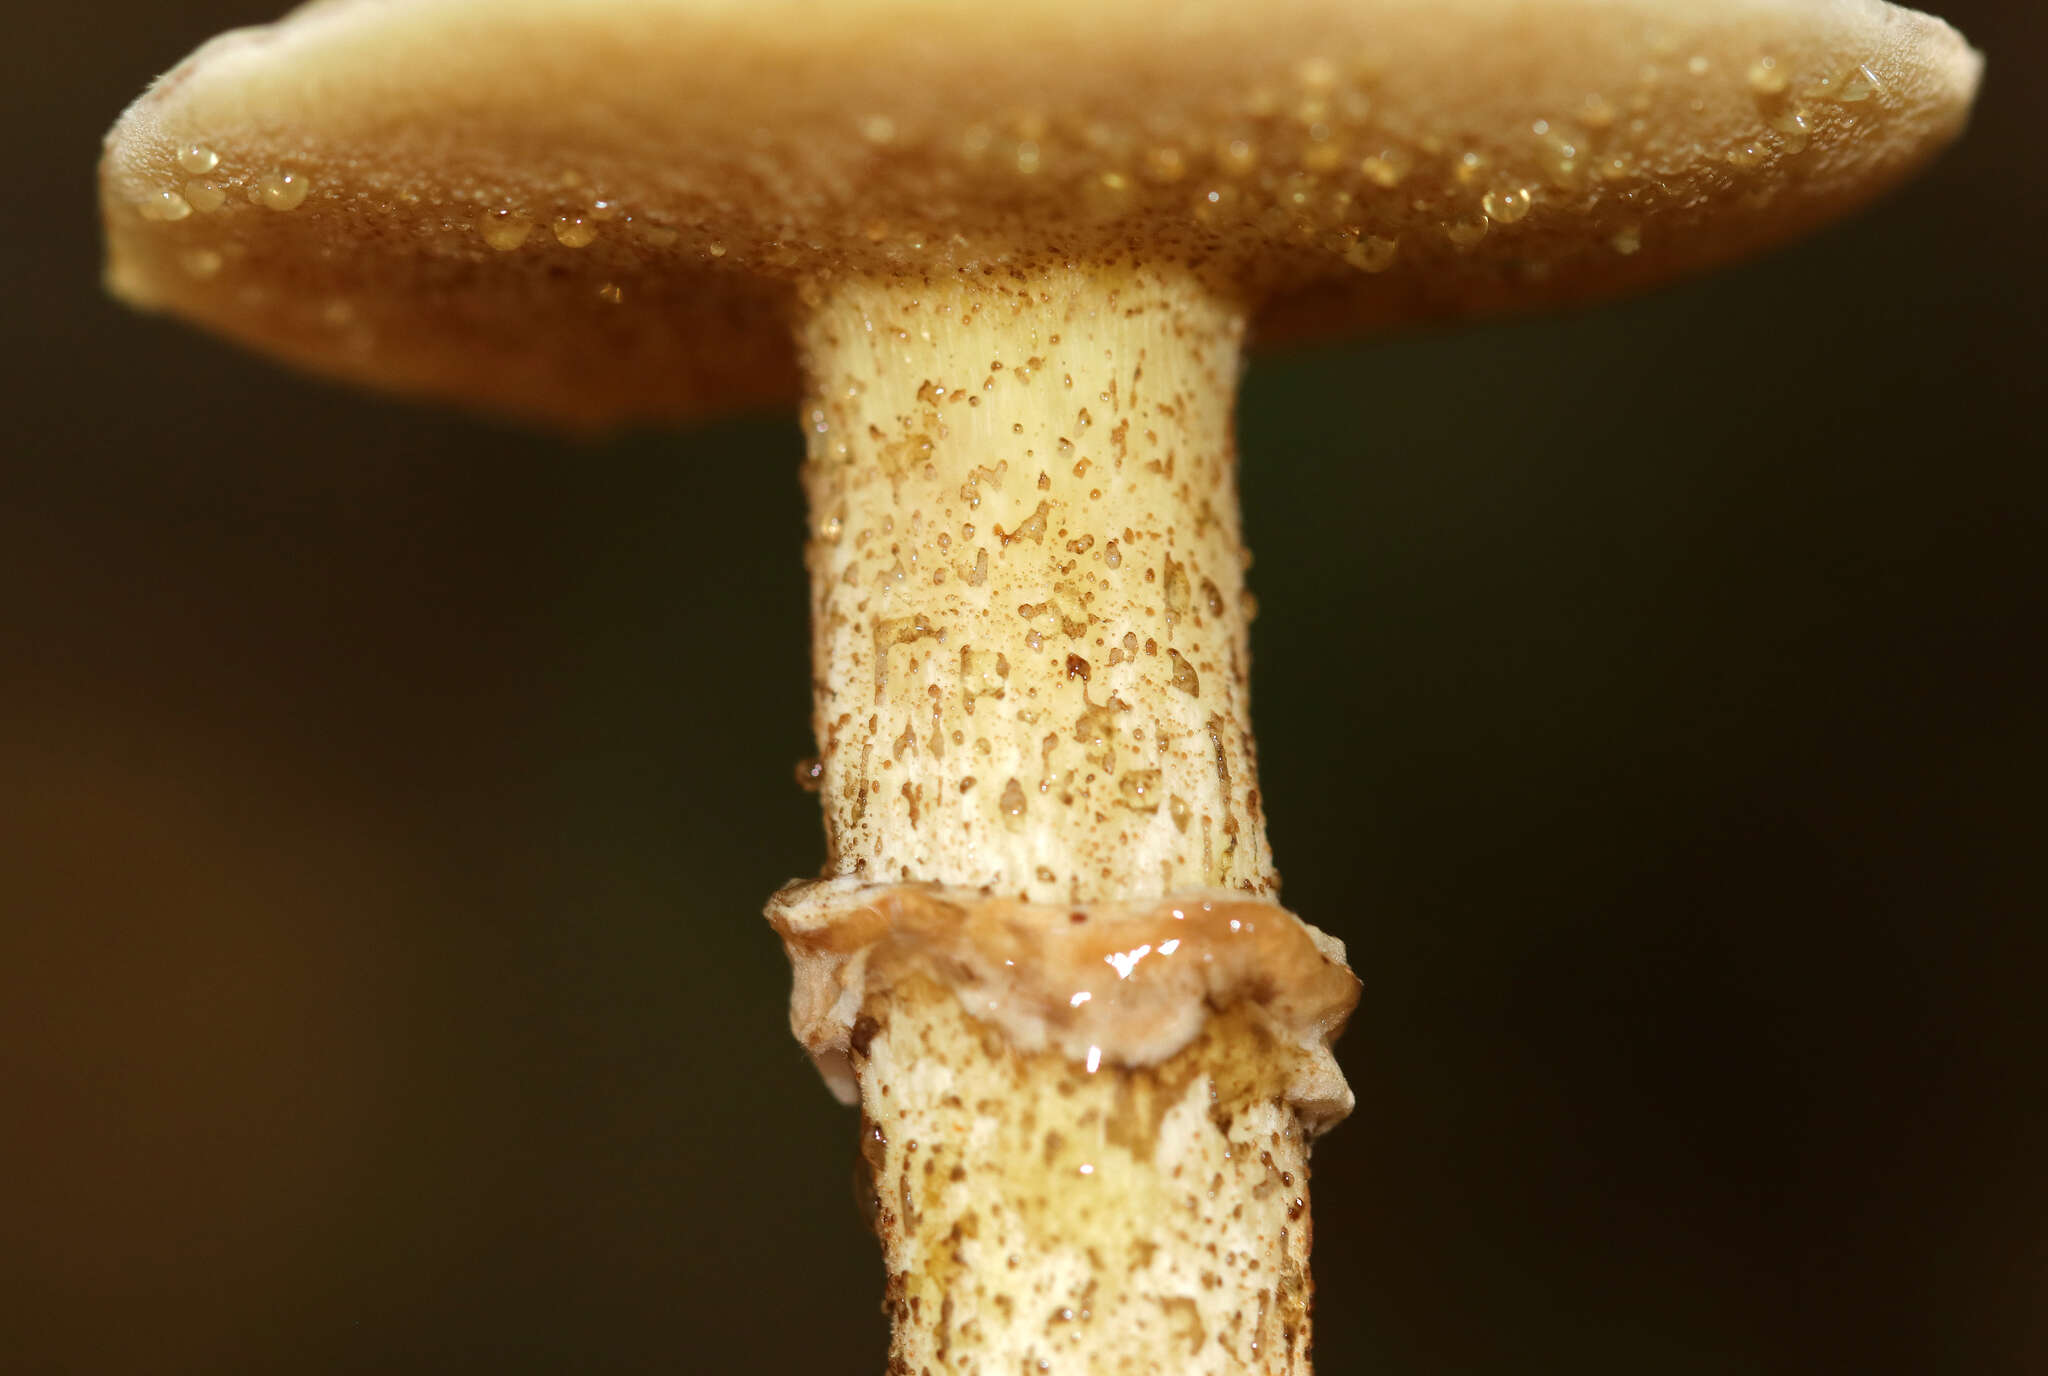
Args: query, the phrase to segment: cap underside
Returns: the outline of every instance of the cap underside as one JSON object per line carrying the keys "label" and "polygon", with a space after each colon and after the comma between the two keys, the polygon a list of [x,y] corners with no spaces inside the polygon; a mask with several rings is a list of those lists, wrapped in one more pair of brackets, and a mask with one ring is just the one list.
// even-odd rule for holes
{"label": "cap underside", "polygon": [[112,289],[133,303],[174,313],[327,375],[579,427],[682,417],[796,395],[790,318],[817,285],[848,274],[1016,274],[1070,261],[1175,261],[1247,301],[1262,337],[1397,325],[1593,299],[1745,255],[1846,211],[1902,177],[1962,127],[1979,59],[1946,24],[1871,0],[1288,0],[1260,5],[1051,3],[1005,9],[926,0],[816,6],[778,0],[322,0],[269,27],[228,34],[202,48],[128,110],[109,137],[102,173]]}

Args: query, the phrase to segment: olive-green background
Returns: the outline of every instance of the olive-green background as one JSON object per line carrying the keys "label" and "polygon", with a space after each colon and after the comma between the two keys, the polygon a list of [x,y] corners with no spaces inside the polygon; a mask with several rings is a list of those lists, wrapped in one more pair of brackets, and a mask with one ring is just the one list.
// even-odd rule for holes
{"label": "olive-green background", "polygon": [[[150,77],[218,28],[266,17],[264,0],[16,6],[9,21],[0,333],[0,1372],[878,1372],[880,1270],[851,1198],[853,1123],[784,1031],[785,969],[758,906],[822,855],[815,808],[790,775],[809,748],[796,428],[777,416],[583,448],[309,383],[101,297],[91,171],[101,130]],[[2018,1373],[2048,1369],[2048,1040],[2043,1039],[2044,609],[2042,72],[2048,32],[2037,3],[1949,0],[1992,64],[1977,127],[1929,176],[1863,218],[1765,263],[1599,312],[1261,360],[1241,406],[1264,786],[1290,905],[1349,941],[1366,995],[1341,1049],[1360,1109],[1315,1155],[1320,1368],[1327,1373]]]}

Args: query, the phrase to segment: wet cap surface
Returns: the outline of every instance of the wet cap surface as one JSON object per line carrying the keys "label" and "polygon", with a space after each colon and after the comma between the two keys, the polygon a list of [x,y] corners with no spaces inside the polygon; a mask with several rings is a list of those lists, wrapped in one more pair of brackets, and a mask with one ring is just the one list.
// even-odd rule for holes
{"label": "wet cap surface", "polygon": [[1030,274],[1062,262],[1174,262],[1189,266],[1254,310],[1255,339],[1361,330],[1589,300],[1740,258],[1852,209],[1906,175],[1961,130],[1981,63],[1941,21],[1871,0],[1404,0],[986,7],[922,0],[857,5],[709,0],[322,0],[271,26],[223,35],[171,71],[110,133],[102,174],[112,290],[136,305],[170,312],[329,376],[575,427],[672,419],[796,396],[790,319],[818,284],[846,275]]}

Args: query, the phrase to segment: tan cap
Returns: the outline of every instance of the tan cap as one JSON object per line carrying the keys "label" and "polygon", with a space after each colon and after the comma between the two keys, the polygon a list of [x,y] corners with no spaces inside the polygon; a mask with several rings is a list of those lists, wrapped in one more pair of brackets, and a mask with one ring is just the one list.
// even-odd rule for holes
{"label": "tan cap", "polygon": [[112,289],[323,373],[577,426],[670,418],[796,395],[791,312],[817,285],[850,275],[980,274],[1063,261],[1169,261],[1188,265],[1257,305],[1260,336],[1398,324],[1594,298],[1741,256],[1845,211],[1896,181],[1959,132],[1981,59],[1943,22],[1872,0],[1176,0],[985,5],[931,0],[322,0],[269,27],[230,33],[202,47],[129,109],[109,136],[102,173]]}

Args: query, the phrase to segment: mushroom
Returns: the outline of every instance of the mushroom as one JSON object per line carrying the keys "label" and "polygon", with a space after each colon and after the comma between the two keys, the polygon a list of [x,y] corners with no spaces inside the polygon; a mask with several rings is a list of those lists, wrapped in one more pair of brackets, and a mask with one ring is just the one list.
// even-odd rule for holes
{"label": "mushroom", "polygon": [[796,973],[791,1022],[838,1093],[857,1103],[894,1328],[892,1370],[1309,1370],[1308,1143],[1353,1103],[1328,1048],[1360,990],[1338,944],[1279,906],[1246,697],[1250,601],[1235,490],[1232,397],[1246,339],[1280,340],[1588,301],[1745,256],[1853,209],[1903,177],[1961,130],[1981,61],[1949,27],[1873,0],[1381,0],[992,7],[914,0],[808,5],[687,0],[320,0],[274,26],[221,36],[160,80],[115,126],[101,168],[112,290],[322,373],[584,430],[802,397],[817,738],[828,857],[821,879],[787,886],[768,906]]}

